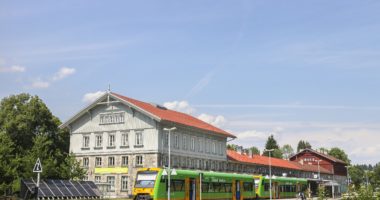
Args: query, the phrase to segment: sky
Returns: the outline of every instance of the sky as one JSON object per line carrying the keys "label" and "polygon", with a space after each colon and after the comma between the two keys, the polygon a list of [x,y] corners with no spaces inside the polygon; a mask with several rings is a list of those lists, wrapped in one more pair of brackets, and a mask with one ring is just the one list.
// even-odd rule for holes
{"label": "sky", "polygon": [[0,0],[0,98],[24,92],[40,96],[54,114],[64,122],[110,87],[111,91],[143,101],[157,103],[192,115],[230,132],[239,137],[231,142],[245,147],[256,146],[262,150],[269,135],[273,134],[280,145],[291,144],[295,150],[299,140],[309,141],[313,148],[326,148],[339,147],[345,151],[354,164],[374,164],[380,161],[380,14],[380,0],[362,0],[358,1],[304,0],[227,1],[219,0],[185,1],[103,1],[97,0],[69,1],[6,1]]}

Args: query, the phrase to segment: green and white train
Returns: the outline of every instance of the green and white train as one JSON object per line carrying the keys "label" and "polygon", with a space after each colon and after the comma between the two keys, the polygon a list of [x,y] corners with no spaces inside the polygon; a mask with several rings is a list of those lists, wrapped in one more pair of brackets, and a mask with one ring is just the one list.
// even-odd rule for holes
{"label": "green and white train", "polygon": [[[248,200],[252,199],[265,198],[269,197],[269,189],[266,190],[267,182],[266,177],[242,174],[202,171],[184,170],[176,170],[176,175],[171,175],[170,182],[170,200]],[[134,200],[164,200],[168,199],[167,189],[168,187],[168,180],[167,175],[163,175],[164,169],[158,168],[142,168],[137,173],[135,185],[133,189],[133,196]],[[306,179],[280,178],[272,179],[272,185],[274,186],[272,189],[274,198],[292,197],[296,197],[297,192],[301,191],[302,187],[306,184]]]}

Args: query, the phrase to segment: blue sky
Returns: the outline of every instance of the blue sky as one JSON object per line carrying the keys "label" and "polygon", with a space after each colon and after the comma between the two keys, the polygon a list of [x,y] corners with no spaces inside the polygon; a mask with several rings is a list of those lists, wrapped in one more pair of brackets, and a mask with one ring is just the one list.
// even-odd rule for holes
{"label": "blue sky", "polygon": [[262,149],[269,134],[274,134],[280,144],[292,144],[295,149],[299,139],[308,140],[314,148],[338,146],[346,151],[354,163],[375,163],[380,161],[380,105],[378,100],[380,96],[380,1],[349,1],[274,1],[193,1],[189,2],[167,1],[0,1],[0,97],[26,92],[40,96],[47,104],[54,114],[64,121],[90,102],[98,91],[105,91],[110,83],[112,91],[141,100],[163,104],[171,108],[187,112],[235,134],[239,137],[234,143],[246,146],[257,146]]}

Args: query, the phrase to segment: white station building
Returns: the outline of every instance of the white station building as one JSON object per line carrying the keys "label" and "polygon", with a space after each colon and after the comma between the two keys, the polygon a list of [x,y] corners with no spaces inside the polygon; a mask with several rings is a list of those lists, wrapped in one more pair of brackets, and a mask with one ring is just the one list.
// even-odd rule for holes
{"label": "white station building", "polygon": [[227,132],[189,115],[171,110],[159,105],[140,101],[111,92],[107,92],[90,105],[80,111],[59,127],[68,128],[70,132],[70,150],[87,170],[87,179],[100,183],[107,183],[107,194],[111,197],[126,197],[131,195],[137,169],[143,167],[162,167],[168,165],[168,132],[163,129],[176,127],[176,130],[171,132],[171,163],[173,167],[206,170],[222,171],[228,168],[227,163],[226,146],[228,138],[235,138],[235,136]]}

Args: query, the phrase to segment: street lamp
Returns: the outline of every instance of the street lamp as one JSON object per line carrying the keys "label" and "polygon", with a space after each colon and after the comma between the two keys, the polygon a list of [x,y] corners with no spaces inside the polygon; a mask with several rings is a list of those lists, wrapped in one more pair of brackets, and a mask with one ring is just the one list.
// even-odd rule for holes
{"label": "street lamp", "polygon": [[168,196],[168,200],[170,200],[170,178],[171,172],[170,165],[171,167],[170,152],[170,147],[171,149],[170,140],[170,135],[171,131],[177,130],[176,129],[176,127],[171,127],[173,128],[165,128],[162,130],[167,131],[168,131],[168,167],[167,169],[168,173],[167,171],[168,177],[168,190],[167,194]]}
{"label": "street lamp", "polygon": [[272,200],[272,183],[271,178],[272,180],[271,167],[271,152],[275,150],[273,149],[264,149],[264,152],[269,152],[269,178],[270,186],[269,184],[270,188],[269,187],[270,191],[270,200]]}

